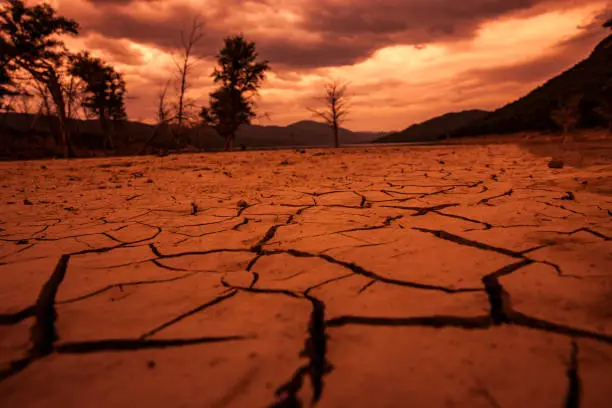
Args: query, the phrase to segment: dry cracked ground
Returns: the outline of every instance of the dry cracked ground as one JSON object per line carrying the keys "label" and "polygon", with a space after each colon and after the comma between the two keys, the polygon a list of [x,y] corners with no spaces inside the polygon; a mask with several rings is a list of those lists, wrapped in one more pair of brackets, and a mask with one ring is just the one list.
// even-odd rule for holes
{"label": "dry cracked ground", "polygon": [[381,407],[611,407],[612,397],[612,145],[600,149],[601,155],[556,169],[548,168],[549,157],[510,144],[489,146],[405,147],[183,155],[175,156],[0,163],[0,406],[11,407]]}

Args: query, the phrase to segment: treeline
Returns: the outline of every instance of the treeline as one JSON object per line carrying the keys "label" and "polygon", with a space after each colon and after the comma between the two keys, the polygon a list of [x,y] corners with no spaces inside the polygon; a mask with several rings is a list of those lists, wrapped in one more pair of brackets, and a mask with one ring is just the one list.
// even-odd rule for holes
{"label": "treeline", "polygon": [[[79,35],[79,25],[76,21],[57,15],[56,10],[47,3],[28,7],[23,0],[9,0],[0,6],[0,108],[6,113],[15,111],[19,102],[26,106],[33,98],[40,101],[37,114],[52,118],[51,131],[56,143],[62,146],[64,157],[74,157],[76,153],[69,122],[76,118],[97,119],[104,134],[103,148],[114,149],[116,132],[127,120],[126,108],[127,88],[122,74],[109,64],[85,51],[74,53],[68,50],[62,38]],[[225,139],[225,149],[232,150],[237,129],[244,124],[249,124],[256,115],[254,97],[270,69],[269,62],[259,60],[254,43],[246,40],[242,35],[226,37],[217,57],[217,65],[212,75],[213,80],[217,87],[209,96],[208,106],[198,108],[186,95],[193,61],[194,46],[202,38],[202,24],[195,18],[190,34],[181,33],[182,59],[176,62],[179,84],[176,104],[169,104],[167,94],[169,82],[159,96],[158,125],[143,147],[152,142],[161,127],[169,128],[177,148],[181,145],[182,139],[192,128],[203,124],[212,128]]]}

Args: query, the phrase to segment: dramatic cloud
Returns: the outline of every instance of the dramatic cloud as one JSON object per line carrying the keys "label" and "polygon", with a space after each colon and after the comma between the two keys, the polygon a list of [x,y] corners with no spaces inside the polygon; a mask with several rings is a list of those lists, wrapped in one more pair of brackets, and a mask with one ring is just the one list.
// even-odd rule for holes
{"label": "dramatic cloud", "polygon": [[202,106],[213,85],[210,78],[215,56],[224,36],[241,33],[256,43],[261,57],[270,60],[273,70],[259,96],[259,111],[269,113],[271,119],[261,123],[282,124],[310,117],[305,107],[314,105],[326,78],[333,77],[350,81],[353,97],[350,127],[356,129],[388,130],[404,128],[413,122],[450,111],[475,108],[494,109],[518,97],[587,56],[596,44],[608,34],[601,26],[612,14],[610,0],[219,0],[55,0],[59,13],[75,19],[81,24],[81,37],[67,41],[72,49],[86,48],[115,65],[125,74],[130,95],[128,112],[133,119],[153,119],[157,91],[175,74],[174,63],[181,30],[188,30],[195,17],[204,23],[204,37],[195,50],[199,61],[190,80],[190,97]]}

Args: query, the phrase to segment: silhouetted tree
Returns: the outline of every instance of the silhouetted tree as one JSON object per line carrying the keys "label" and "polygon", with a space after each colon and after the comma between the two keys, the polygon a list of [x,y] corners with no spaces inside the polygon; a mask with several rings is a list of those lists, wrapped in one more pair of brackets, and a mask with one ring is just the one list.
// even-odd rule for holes
{"label": "silhouetted tree", "polygon": [[161,132],[167,130],[169,123],[175,118],[172,114],[172,109],[170,105],[167,101],[167,93],[170,83],[170,79],[157,95],[158,99],[157,103],[156,122],[157,120],[156,126],[153,127],[151,134],[145,143],[141,147],[138,154],[144,154],[148,147]]}
{"label": "silhouetted tree", "polygon": [[568,132],[579,123],[580,115],[580,104],[582,97],[578,95],[574,95],[561,102],[557,108],[551,111],[551,118],[563,131],[564,138],[562,143],[566,143],[568,139]]}
{"label": "silhouetted tree", "polygon": [[[64,86],[64,91],[66,103],[66,115],[68,119],[78,118],[80,117],[87,118],[87,110],[82,106],[86,91],[86,85],[83,80],[76,76],[70,75]],[[85,113],[84,115],[79,115],[80,112]]]}
{"label": "silhouetted tree", "polygon": [[255,43],[246,41],[243,35],[225,38],[223,47],[217,56],[217,66],[212,75],[215,83],[221,84],[219,88],[210,94],[209,107],[203,107],[200,115],[204,123],[214,128],[220,136],[225,137],[225,150],[232,150],[236,132],[242,124],[249,124],[256,115],[254,111],[255,104],[253,99],[265,78],[265,74],[270,68],[267,61],[257,61],[258,55],[255,49]]}
{"label": "silhouetted tree", "polygon": [[[0,116],[0,132],[4,131],[4,127],[8,116],[8,112],[12,110],[11,101],[15,94],[15,92],[11,89],[13,85],[8,73],[3,64],[0,61],[0,114],[4,113],[5,114]],[[7,97],[10,97],[10,100],[7,100]]]}
{"label": "silhouetted tree", "polygon": [[72,154],[66,120],[66,109],[64,95],[62,91],[60,71],[66,58],[67,53],[64,43],[57,37],[64,34],[71,34],[76,35],[78,31],[78,24],[72,20],[57,16],[55,10],[48,4],[41,4],[30,7],[26,6],[23,0],[8,0],[0,9],[0,33],[3,57],[9,72],[20,69],[25,71],[36,81],[42,84],[47,88],[56,108],[56,113],[59,120],[59,137],[64,147],[64,154],[67,158]]}
{"label": "silhouetted tree", "polygon": [[180,62],[175,61],[176,66],[179,78],[179,88],[178,101],[176,111],[176,118],[179,130],[180,131],[184,123],[191,115],[187,111],[191,106],[185,98],[185,94],[188,89],[188,76],[194,63],[191,60],[193,56],[193,47],[199,42],[203,36],[203,24],[198,18],[194,18],[188,37],[183,30],[180,34],[181,42],[181,49],[182,53]]}
{"label": "silhouetted tree", "polygon": [[14,89],[15,85],[8,70],[9,70],[8,64],[10,55],[10,49],[4,35],[0,35],[0,110],[8,111],[10,108],[10,104],[6,99],[11,96],[13,96],[18,92]]}
{"label": "silhouetted tree", "polygon": [[82,52],[70,57],[71,61],[70,73],[76,77],[80,78],[85,84],[84,90],[86,95],[82,102],[82,106],[98,118],[101,127],[106,136],[106,146],[110,148],[114,148],[114,143],[112,135],[115,130],[115,124],[126,119],[124,96],[126,92],[125,83],[122,78],[121,74],[117,73],[114,68],[106,64],[100,59],[92,56],[87,52]]}
{"label": "silhouetted tree", "polygon": [[5,66],[0,62],[0,110],[10,110],[10,103],[5,99],[8,97],[17,95],[18,93],[14,88],[14,84],[10,77],[8,72]]}
{"label": "silhouetted tree", "polygon": [[339,131],[340,127],[344,122],[348,113],[348,98],[347,90],[348,84],[335,80],[331,80],[324,85],[325,89],[325,96],[322,98],[325,104],[325,108],[318,110],[319,109],[308,108],[312,113],[321,118],[331,127],[334,138],[334,145],[336,148],[340,146],[339,137]]}
{"label": "silhouetted tree", "polygon": [[0,35],[0,110],[6,111],[11,110],[11,105],[7,97],[12,97],[19,94],[11,74],[9,71],[12,67],[8,65],[10,59],[11,51],[4,35]]}
{"label": "silhouetted tree", "polygon": [[156,117],[158,125],[162,125],[167,124],[175,118],[172,115],[172,110],[166,99],[167,92],[170,82],[168,81],[163,89],[159,92],[158,97],[158,103]]}

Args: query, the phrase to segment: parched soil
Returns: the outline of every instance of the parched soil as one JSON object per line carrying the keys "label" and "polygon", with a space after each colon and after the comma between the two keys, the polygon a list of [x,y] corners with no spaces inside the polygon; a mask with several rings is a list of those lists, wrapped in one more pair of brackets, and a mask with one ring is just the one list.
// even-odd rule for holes
{"label": "parched soil", "polygon": [[[348,148],[336,150],[270,151],[0,163],[0,406],[9,407],[388,407],[611,407],[612,401],[612,145],[602,141],[595,147],[587,144],[523,146],[509,144]],[[550,158],[566,159],[565,168],[548,168]]]}

